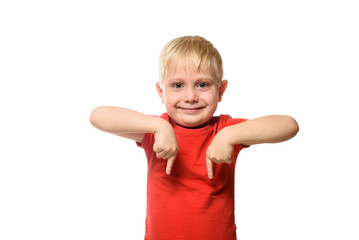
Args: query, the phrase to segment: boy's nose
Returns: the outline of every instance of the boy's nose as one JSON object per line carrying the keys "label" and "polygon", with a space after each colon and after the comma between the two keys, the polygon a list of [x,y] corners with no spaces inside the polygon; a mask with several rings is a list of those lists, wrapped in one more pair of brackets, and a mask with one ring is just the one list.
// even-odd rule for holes
{"label": "boy's nose", "polygon": [[198,102],[198,96],[196,90],[191,88],[187,88],[189,89],[186,89],[185,93],[185,97],[184,101],[186,102],[193,103]]}

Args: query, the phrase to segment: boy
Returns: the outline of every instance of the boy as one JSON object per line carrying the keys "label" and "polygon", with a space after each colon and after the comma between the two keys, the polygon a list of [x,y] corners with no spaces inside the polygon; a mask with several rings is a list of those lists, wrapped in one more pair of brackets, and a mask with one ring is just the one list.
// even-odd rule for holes
{"label": "boy", "polygon": [[147,115],[128,109],[117,107],[98,107],[91,113],[90,120],[93,125],[101,130],[134,140],[137,144],[145,150],[148,162],[147,201],[146,234],[144,239],[153,240],[172,240],[176,239],[187,240],[236,240],[236,227],[234,219],[234,173],[236,159],[241,149],[254,144],[282,142],[295,136],[299,129],[295,120],[287,116],[267,116],[251,120],[239,119],[233,119],[228,115],[213,116],[220,101],[227,87],[227,80],[223,80],[223,70],[221,56],[215,47],[207,40],[198,36],[187,36],[175,39],[169,42],[162,51],[160,58],[160,82],[156,82],[156,88],[162,102],[165,106],[167,112],[158,117]]}

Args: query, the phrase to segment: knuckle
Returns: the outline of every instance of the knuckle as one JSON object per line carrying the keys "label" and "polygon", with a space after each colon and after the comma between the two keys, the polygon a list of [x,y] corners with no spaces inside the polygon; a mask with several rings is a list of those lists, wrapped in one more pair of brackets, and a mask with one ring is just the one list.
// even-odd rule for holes
{"label": "knuckle", "polygon": [[155,152],[160,152],[161,151],[161,147],[157,144],[154,144],[153,149]]}
{"label": "knuckle", "polygon": [[212,160],[213,159],[215,159],[215,156],[214,155],[207,151],[206,155],[207,157],[208,158]]}

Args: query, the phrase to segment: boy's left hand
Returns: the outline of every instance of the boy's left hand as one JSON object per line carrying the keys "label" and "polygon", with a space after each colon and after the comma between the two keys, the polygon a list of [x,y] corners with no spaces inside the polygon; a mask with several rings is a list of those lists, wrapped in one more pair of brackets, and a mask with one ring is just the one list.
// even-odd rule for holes
{"label": "boy's left hand", "polygon": [[207,149],[206,156],[206,162],[208,175],[209,179],[213,179],[213,162],[219,164],[225,163],[229,164],[233,162],[232,161],[233,145],[228,142],[227,140],[228,138],[220,131],[215,136]]}

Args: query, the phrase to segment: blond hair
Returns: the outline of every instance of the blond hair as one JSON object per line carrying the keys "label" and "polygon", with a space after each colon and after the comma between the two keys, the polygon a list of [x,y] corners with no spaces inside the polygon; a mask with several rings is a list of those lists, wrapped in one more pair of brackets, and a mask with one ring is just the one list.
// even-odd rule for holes
{"label": "blond hair", "polygon": [[170,69],[175,69],[178,62],[181,61],[183,62],[186,69],[193,69],[200,72],[205,71],[210,72],[215,79],[220,83],[223,78],[223,66],[222,59],[217,49],[213,45],[213,44],[204,38],[199,36],[185,36],[174,39],[166,44],[164,48],[161,53],[159,61],[160,67],[160,81],[162,82],[163,78],[167,75]]}

